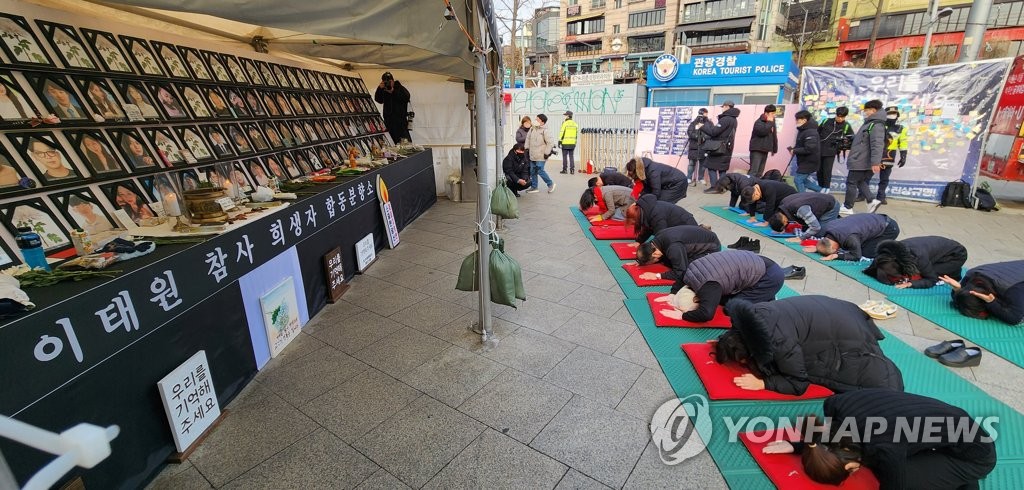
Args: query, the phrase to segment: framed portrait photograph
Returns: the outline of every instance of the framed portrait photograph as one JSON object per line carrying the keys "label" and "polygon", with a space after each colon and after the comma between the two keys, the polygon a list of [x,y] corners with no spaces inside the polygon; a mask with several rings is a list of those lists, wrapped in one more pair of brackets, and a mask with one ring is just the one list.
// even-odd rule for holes
{"label": "framed portrait photograph", "polygon": [[62,75],[49,75],[37,73],[25,73],[26,77],[49,112],[64,120],[74,121],[79,120],[91,120],[89,113],[84,107],[79,97],[66,77]]}
{"label": "framed portrait photograph", "polygon": [[214,78],[200,53],[198,49],[182,46],[177,46],[178,51],[184,59],[186,65],[196,79],[203,80],[213,80]]}
{"label": "framed portrait photograph", "polygon": [[215,159],[216,157],[206,141],[200,130],[195,126],[175,126],[174,130],[186,149],[190,151],[197,161],[206,161]]}
{"label": "framed portrait photograph", "polygon": [[128,119],[120,103],[115,97],[110,87],[104,79],[98,78],[76,78],[74,79],[81,92],[85,95],[86,101],[93,114],[99,115],[106,120],[122,121]]}
{"label": "framed portrait photograph", "polygon": [[235,156],[235,151],[233,146],[229,141],[229,135],[219,126],[211,124],[209,125],[200,126],[200,129],[210,143],[210,148],[217,159],[229,158]]}
{"label": "framed portrait photograph", "polygon": [[140,224],[142,220],[156,217],[156,214],[149,205],[149,202],[134,180],[129,179],[116,182],[105,184],[99,186],[103,194],[109,201],[115,210],[124,210],[132,221],[136,224]]}
{"label": "framed portrait photograph", "polygon": [[158,59],[162,64],[166,71],[171,77],[183,79],[190,79],[192,78],[184,61],[174,45],[158,41],[152,41],[151,46],[156,53]]}
{"label": "framed portrait photograph", "polygon": [[170,129],[165,127],[153,127],[142,129],[151,146],[156,149],[158,158],[162,160],[167,167],[184,165],[187,161],[181,151],[181,147],[172,134]]}
{"label": "framed portrait photograph", "polygon": [[320,136],[313,127],[312,123],[307,120],[302,123],[303,130],[307,137],[309,142],[317,142],[321,140]]}
{"label": "framed portrait photograph", "polygon": [[316,124],[317,128],[321,130],[326,139],[330,140],[339,139],[343,136],[337,134],[333,126],[329,120],[325,119],[317,119]]}
{"label": "framed portrait photograph", "polygon": [[0,46],[10,63],[16,64],[52,66],[53,62],[43,48],[28,22],[24,17],[6,13],[0,11]]}
{"label": "framed portrait photograph", "polygon": [[73,149],[88,169],[91,175],[96,176],[116,175],[125,172],[119,157],[119,152],[115,151],[101,130],[74,130],[64,132]]}
{"label": "framed portrait photograph", "polygon": [[55,252],[70,248],[71,244],[67,230],[59,221],[53,212],[39,196],[30,199],[8,202],[0,205],[0,220],[13,236],[17,235],[17,228],[27,227],[39,235],[45,252]]}
{"label": "framed portrait photograph", "polygon": [[160,203],[163,210],[163,215],[168,216],[180,216],[184,210],[184,198],[174,178],[168,173],[161,173],[140,178],[139,181],[150,203]]}
{"label": "framed portrait photograph", "polygon": [[285,172],[290,179],[298,178],[306,173],[301,170],[290,152],[280,152],[278,156]]}
{"label": "framed portrait photograph", "polygon": [[132,105],[138,108],[143,118],[147,120],[159,120],[161,116],[157,109],[153,98],[148,92],[141,82],[118,80],[114,80],[114,84],[120,94],[127,105]]}
{"label": "framed portrait photograph", "polygon": [[[14,159],[1,144],[0,146],[0,194],[23,189],[28,187],[23,187],[29,182],[23,182],[22,179],[26,178],[24,172]],[[34,185],[34,179],[31,184]]]}
{"label": "framed portrait photograph", "polygon": [[283,66],[278,64],[270,64],[271,70],[277,82],[277,85],[284,87],[293,87],[291,82],[286,75]]}
{"label": "framed portrait photograph", "polygon": [[[182,99],[191,111],[194,118],[199,119],[208,119],[213,117],[213,114],[207,105],[204,97],[200,90],[197,86],[184,84],[178,84],[178,89]],[[220,99],[223,103],[223,98]]]}
{"label": "framed portrait photograph", "polygon": [[218,53],[219,57],[223,60],[233,81],[242,84],[255,84],[255,82],[251,82],[239,61],[235,56],[227,54],[222,54]]}
{"label": "framed portrait photograph", "polygon": [[147,86],[152,94],[153,99],[166,119],[189,119],[190,115],[181,101],[171,84],[164,82],[147,82]]}
{"label": "framed portrait photograph", "polygon": [[305,81],[303,88],[311,90],[322,90],[320,84],[315,72],[311,70],[307,69],[298,69],[301,74],[300,78],[300,82]]}
{"label": "framed portrait photograph", "polygon": [[338,166],[338,162],[331,158],[325,146],[321,146],[316,148],[316,153],[319,158],[324,165],[330,167]]}
{"label": "framed portrait photograph", "polygon": [[9,138],[26,163],[37,176],[44,186],[81,180],[83,177],[77,168],[71,161],[68,153],[51,132],[34,132],[30,133],[8,133]]}
{"label": "framed portrait photograph", "polygon": [[255,151],[260,152],[269,150],[270,146],[261,129],[254,123],[248,123],[243,125],[244,130],[246,135],[252,143]]}
{"label": "framed portrait photograph", "polygon": [[298,94],[299,101],[300,101],[305,113],[309,115],[322,115],[323,111],[319,109],[316,105],[315,99],[311,98],[308,94]]}
{"label": "framed portrait photograph", "polygon": [[321,109],[321,114],[328,115],[335,115],[337,112],[334,106],[330,102],[329,98],[322,94],[314,94],[310,96],[316,99],[317,104]]}
{"label": "framed portrait photograph", "polygon": [[173,173],[182,192],[194,190],[198,189],[201,182],[205,182],[205,180],[200,178],[199,173],[194,169],[188,169]]}
{"label": "framed portrait photograph", "polygon": [[296,93],[292,92],[286,94],[289,104],[293,109],[295,115],[301,115],[308,114],[299,97]]}
{"label": "framed portrait photograph", "polygon": [[119,149],[124,161],[134,170],[151,170],[159,168],[160,159],[147,145],[142,136],[137,129],[131,128],[124,129],[120,128],[106,130],[115,146]]}
{"label": "framed portrait photograph", "polygon": [[220,118],[229,118],[236,117],[232,108],[228,104],[226,96],[217,87],[213,86],[204,85],[198,87],[204,98],[209,105],[210,110],[215,117]]}
{"label": "framed portrait photograph", "polygon": [[[214,80],[222,82],[231,82],[235,81],[232,77],[222,55],[218,53],[206,50],[199,50],[202,59],[210,69]],[[185,49],[192,49],[190,48],[182,48]]]}
{"label": "framed portrait photograph", "polygon": [[281,121],[277,122],[275,126],[279,135],[280,135],[282,142],[285,147],[291,147],[295,146],[296,142],[291,130],[286,121]]}
{"label": "framed portrait photograph", "polygon": [[257,185],[266,187],[269,182],[269,173],[263,165],[258,159],[252,158],[244,161],[245,166],[248,171]]}
{"label": "framed portrait photograph", "polygon": [[305,145],[309,141],[302,126],[300,122],[291,122],[289,124],[293,136],[297,145]]}
{"label": "framed portrait photograph", "polygon": [[280,84],[272,73],[270,68],[269,63],[258,60],[253,61],[257,68],[265,83],[270,86],[280,86]]}
{"label": "framed portrait photograph", "polygon": [[42,32],[44,38],[48,41],[60,60],[66,67],[87,70],[99,70],[99,67],[86,47],[74,27],[68,25],[39,20],[35,20]]}
{"label": "framed portrait photograph", "polygon": [[340,101],[340,98],[336,96],[327,96],[326,99],[329,103],[333,113],[340,115],[346,113],[345,109],[343,105]]}
{"label": "framed portrait photograph", "polygon": [[236,161],[231,164],[231,181],[237,184],[243,192],[251,192],[255,189],[255,184],[253,179],[245,169],[244,165],[240,162]]}
{"label": "framed portrait photograph", "polygon": [[152,49],[146,40],[129,36],[121,35],[119,37],[128,53],[135,65],[139,73],[158,76],[166,76],[164,69],[158,61]]}
{"label": "framed portrait photograph", "polygon": [[222,125],[222,129],[227,133],[228,141],[234,145],[235,151],[239,154],[249,154],[254,152],[253,146],[249,141],[245,134],[245,132],[238,124],[232,124],[230,125]]}
{"label": "framed portrait photograph", "polygon": [[[289,157],[294,163],[297,167],[301,175],[309,174],[313,172],[314,170],[302,153],[301,151],[294,150],[289,153]],[[286,160],[286,169],[288,165]]]}
{"label": "framed portrait photograph", "polygon": [[112,33],[84,28],[83,28],[81,30],[85,38],[86,42],[91,48],[97,60],[104,70],[109,72],[124,73],[135,73],[133,69],[126,53]]}
{"label": "framed portrait photograph", "polygon": [[259,124],[261,131],[272,149],[280,149],[285,147],[283,139],[273,123],[269,122],[264,122]]}
{"label": "framed portrait photograph", "polygon": [[240,58],[240,62],[244,71],[252,85],[267,85],[260,73],[260,72],[253,60],[246,58]]}
{"label": "framed portrait photograph", "polygon": [[[257,117],[266,116],[267,113],[260,101],[260,97],[253,89],[239,89],[237,93],[243,96],[246,106],[251,112],[252,116]],[[232,102],[229,94],[229,104]],[[235,92],[235,89],[231,89],[231,92]]]}
{"label": "framed portrait photograph", "polygon": [[[226,88],[222,91],[228,111],[228,117],[242,118],[250,116],[250,111],[244,98],[240,90],[232,88]],[[215,108],[215,114],[219,114],[221,112]]]}
{"label": "framed portrait photograph", "polygon": [[289,180],[290,178],[286,172],[278,154],[273,154],[263,157],[263,162],[265,167],[268,171],[270,176],[277,177],[282,182]]}
{"label": "framed portrait photograph", "polygon": [[295,114],[294,109],[289,103],[285,94],[281,92],[274,92],[274,101],[283,116],[291,116]]}
{"label": "framed portrait photograph", "polygon": [[274,98],[274,94],[267,92],[263,92],[261,96],[262,101],[267,110],[268,114],[272,117],[278,117],[282,115],[282,113],[277,104]]}
{"label": "framed portrait photograph", "polygon": [[116,228],[113,218],[109,215],[91,189],[87,188],[76,189],[76,190],[54,193],[49,196],[61,214],[73,229],[81,229],[92,234],[110,231]]}
{"label": "framed portrait photograph", "polygon": [[37,116],[40,111],[28,97],[19,82],[11,72],[6,70],[0,70],[0,120],[5,121],[24,121]]}
{"label": "framed portrait photograph", "polygon": [[307,159],[313,167],[313,168],[318,170],[325,168],[324,162],[321,161],[316,152],[313,148],[309,148],[304,151]]}

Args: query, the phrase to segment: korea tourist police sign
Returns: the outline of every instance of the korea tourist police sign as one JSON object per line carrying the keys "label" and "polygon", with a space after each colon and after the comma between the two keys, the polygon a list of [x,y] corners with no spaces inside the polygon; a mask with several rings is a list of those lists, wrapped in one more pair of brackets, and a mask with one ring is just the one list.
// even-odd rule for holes
{"label": "korea tourist police sign", "polygon": [[795,86],[798,79],[793,71],[792,53],[788,52],[772,52],[770,53],[710,55],[692,57],[689,63],[681,64],[674,56],[667,54],[658,57],[651,68],[652,76],[648,82],[648,88],[723,85],[748,85],[783,84],[790,83]]}

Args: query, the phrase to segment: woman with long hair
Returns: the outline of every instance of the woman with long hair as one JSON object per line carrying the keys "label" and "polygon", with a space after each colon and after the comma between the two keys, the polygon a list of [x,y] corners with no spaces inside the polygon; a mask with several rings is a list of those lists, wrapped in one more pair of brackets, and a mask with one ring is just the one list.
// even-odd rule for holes
{"label": "woman with long hair", "polygon": [[532,119],[528,116],[523,116],[521,119],[521,126],[517,129],[515,138],[517,144],[525,145],[527,136],[529,131],[532,124]]}
{"label": "woman with long hair", "polygon": [[982,265],[968,270],[962,281],[958,281],[947,275],[943,275],[939,278],[953,288],[952,299],[954,307],[962,314],[969,317],[984,319],[993,316],[1010,325],[1016,325],[1024,322],[1024,260],[1006,262]]}

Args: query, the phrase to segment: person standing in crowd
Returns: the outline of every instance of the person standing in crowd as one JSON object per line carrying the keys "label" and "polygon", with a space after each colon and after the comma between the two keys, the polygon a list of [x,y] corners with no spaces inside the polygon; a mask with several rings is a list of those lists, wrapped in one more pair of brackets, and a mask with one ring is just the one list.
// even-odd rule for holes
{"label": "person standing in crowd", "polygon": [[[847,163],[848,170],[846,194],[843,207],[839,213],[843,215],[850,215],[854,213],[853,207],[859,193],[866,198],[871,195],[868,184],[874,174],[880,172],[882,159],[885,152],[885,115],[880,112],[883,104],[880,100],[874,99],[865,103],[863,111],[866,118],[854,137]],[[868,213],[874,213],[882,202],[872,198],[867,204]]]}
{"label": "person standing in crowd", "polygon": [[851,145],[854,133],[850,124],[846,120],[849,110],[846,106],[836,108],[835,117],[825,119],[818,125],[818,130],[820,142],[821,162],[817,172],[817,184],[823,188],[823,192],[828,193],[830,190],[833,166],[837,156],[841,154],[845,156]]}
{"label": "person standing in crowd", "polygon": [[508,188],[512,191],[515,196],[519,198],[519,191],[530,188],[530,164],[525,153],[525,147],[521,144],[517,143],[512,148],[502,162],[502,169],[505,176]]}
{"label": "person standing in crowd", "polygon": [[888,142],[885,155],[882,159],[876,200],[882,204],[887,204],[886,197],[886,191],[894,165],[901,168],[906,164],[908,151],[907,134],[907,128],[897,122],[900,116],[900,112],[896,106],[886,107],[886,116],[885,127],[887,134],[886,141]]}
{"label": "person standing in crowd", "polygon": [[531,127],[532,123],[530,116],[523,116],[521,120],[521,126],[517,129],[515,137],[516,143],[525,145],[526,143],[527,135]]}
{"label": "person standing in crowd", "polygon": [[[704,180],[704,176],[706,172],[703,161],[705,154],[700,148],[705,136],[699,129],[699,125],[708,123],[707,116],[708,111],[705,107],[698,110],[698,115],[690,123],[687,130],[688,142],[687,156],[689,161],[687,175],[693,186],[697,186],[699,181]],[[705,190],[709,188],[709,185],[705,184]]]}
{"label": "person standing in crowd", "polygon": [[769,154],[773,155],[778,152],[778,140],[775,121],[777,109],[775,105],[770,104],[765,107],[764,112],[754,123],[749,144],[750,154],[750,169],[747,175],[760,178],[764,170]]}
{"label": "person standing in crowd", "polygon": [[723,112],[718,117],[717,124],[713,125],[707,123],[699,124],[695,127],[700,130],[708,137],[705,143],[715,142],[719,145],[718,152],[705,152],[707,155],[704,160],[709,176],[710,188],[703,192],[708,193],[717,193],[713,188],[717,183],[722,174],[729,170],[731,162],[738,116],[741,110],[735,108],[733,101],[725,101],[721,108]]}
{"label": "person standing in crowd", "polygon": [[562,167],[561,174],[566,174],[568,165],[568,173],[575,174],[574,152],[576,145],[579,128],[577,123],[573,119],[573,111],[567,111],[564,113],[565,119],[560,128],[558,145],[562,148]]}
{"label": "person standing in crowd", "polygon": [[525,148],[529,151],[531,186],[527,193],[534,193],[539,192],[538,185],[538,176],[544,181],[548,188],[548,193],[554,192],[556,185],[548,175],[544,168],[546,160],[553,154],[553,144],[545,126],[548,118],[545,114],[537,114],[535,123],[531,127],[527,135]]}
{"label": "person standing in crowd", "polygon": [[408,129],[408,105],[411,99],[410,93],[400,82],[395,80],[391,72],[384,72],[381,77],[381,82],[376,90],[374,98],[376,102],[383,105],[382,115],[386,128],[395,144],[404,139],[411,141],[411,136]]}
{"label": "person standing in crowd", "polygon": [[898,241],[894,240],[881,242],[878,246],[876,254],[871,264],[861,272],[885,284],[892,285],[900,289],[906,288],[925,289],[934,287],[943,275],[960,281],[963,266],[968,258],[967,249],[959,242],[940,236],[921,236]]}
{"label": "person standing in crowd", "polygon": [[626,165],[627,176],[643,182],[642,194],[652,194],[660,201],[675,203],[686,197],[687,189],[687,176],[675,167],[656,162],[646,157],[631,159]]}
{"label": "person standing in crowd", "polygon": [[863,214],[836,220],[830,222],[823,228],[822,237],[814,247],[804,248],[809,252],[814,251],[823,256],[822,260],[859,261],[862,257],[875,258],[878,244],[886,240],[894,240],[898,237],[900,230],[896,221],[885,215]]}
{"label": "person standing in crowd", "polygon": [[981,265],[968,270],[961,282],[947,276],[940,276],[941,280],[953,288],[952,297],[954,306],[961,314],[969,317],[985,319],[992,316],[1010,325],[1017,325],[1024,322],[1024,260]]}
{"label": "person standing in crowd", "polygon": [[812,118],[810,112],[802,110],[795,114],[796,123],[798,130],[795,145],[788,148],[796,157],[797,168],[794,178],[794,183],[798,192],[803,192],[808,189],[814,192],[819,192],[823,189],[810,178],[819,168],[821,162],[819,137],[817,124]]}

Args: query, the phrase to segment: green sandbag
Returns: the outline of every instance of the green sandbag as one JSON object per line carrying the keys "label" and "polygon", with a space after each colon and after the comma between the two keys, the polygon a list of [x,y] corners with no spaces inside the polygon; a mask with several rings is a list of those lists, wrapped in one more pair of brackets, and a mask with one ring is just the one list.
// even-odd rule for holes
{"label": "green sandbag", "polygon": [[465,258],[461,266],[456,286],[456,290],[467,291],[478,291],[478,285],[477,273],[478,265],[478,251],[475,251]]}
{"label": "green sandbag", "polygon": [[508,219],[515,219],[519,217],[518,212],[518,203],[516,198],[512,192],[507,186],[505,179],[500,179],[491,194],[490,208],[492,214]]}
{"label": "green sandbag", "polygon": [[525,301],[526,299],[525,289],[522,277],[521,267],[516,260],[506,255],[507,258],[514,267],[515,291],[516,298]]}
{"label": "green sandbag", "polygon": [[491,302],[495,303],[515,307],[516,293],[516,265],[501,250],[493,249],[490,255],[490,278],[489,276]]}

